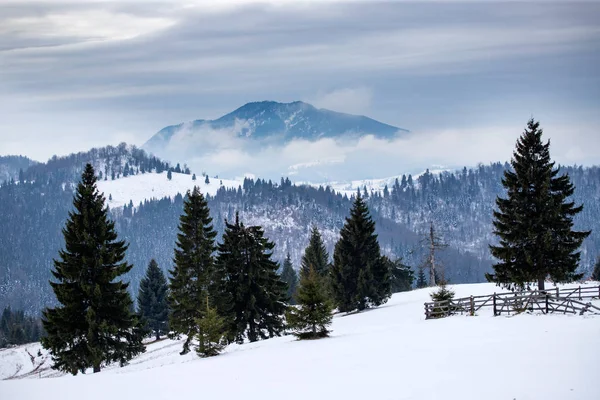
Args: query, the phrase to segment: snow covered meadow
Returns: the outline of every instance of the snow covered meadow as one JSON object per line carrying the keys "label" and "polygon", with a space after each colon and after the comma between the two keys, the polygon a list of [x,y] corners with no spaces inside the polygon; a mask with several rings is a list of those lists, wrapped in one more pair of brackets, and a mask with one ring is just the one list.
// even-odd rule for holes
{"label": "snow covered meadow", "polygon": [[167,172],[161,173],[150,173],[134,175],[113,180],[99,180],[97,184],[99,191],[103,193],[107,201],[107,205],[113,208],[122,207],[129,204],[130,200],[136,208],[143,200],[160,199],[167,197],[173,198],[178,194],[185,195],[188,190],[192,190],[194,186],[197,186],[203,194],[215,195],[220,187],[237,189],[243,183],[243,179],[239,180],[232,180],[215,178],[209,177],[209,184],[205,183],[205,176],[198,175],[195,181],[192,179],[192,175],[172,172],[172,179],[167,179]]}
{"label": "snow covered meadow", "polygon": [[[389,399],[496,399],[500,400],[557,399],[596,400],[600,398],[600,389],[595,381],[599,358],[600,316],[589,315],[527,314],[493,317],[489,308],[482,309],[476,317],[459,315],[437,320],[424,320],[423,306],[432,288],[396,294],[384,306],[358,314],[338,315],[333,320],[331,338],[299,342],[290,336],[241,345],[231,345],[220,356],[201,360],[194,354],[179,356],[180,342],[165,340],[148,345],[146,353],[136,358],[127,367],[110,366],[98,374],[62,376],[49,368],[49,357],[37,343],[0,351],[0,379],[0,395],[1,399],[125,399],[138,398],[161,399],[205,398],[240,399]],[[502,291],[491,284],[453,285],[458,297],[488,294]]]}

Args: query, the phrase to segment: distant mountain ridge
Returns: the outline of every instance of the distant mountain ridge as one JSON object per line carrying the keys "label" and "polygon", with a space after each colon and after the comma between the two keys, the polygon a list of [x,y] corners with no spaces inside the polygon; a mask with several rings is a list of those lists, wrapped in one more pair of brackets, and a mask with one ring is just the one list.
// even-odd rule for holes
{"label": "distant mountain ridge", "polygon": [[281,103],[273,101],[262,101],[248,103],[232,112],[214,120],[199,119],[191,122],[168,126],[162,129],[144,144],[143,148],[154,153],[160,154],[174,137],[178,133],[183,131],[202,136],[202,131],[217,131],[222,130],[230,132],[237,136],[258,139],[276,138],[283,143],[296,139],[316,140],[322,138],[332,138],[350,134],[355,135],[372,134],[380,138],[391,138],[400,133],[406,133],[408,130],[389,125],[364,116],[341,113],[325,109],[319,109],[307,103],[300,101],[288,103]]}

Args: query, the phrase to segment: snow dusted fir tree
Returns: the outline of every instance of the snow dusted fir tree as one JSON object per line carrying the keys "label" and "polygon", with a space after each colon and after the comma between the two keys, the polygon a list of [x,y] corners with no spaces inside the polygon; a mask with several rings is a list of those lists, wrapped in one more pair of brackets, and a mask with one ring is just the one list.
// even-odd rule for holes
{"label": "snow dusted fir tree", "polygon": [[294,295],[295,294],[298,282],[298,277],[296,272],[293,267],[290,254],[288,253],[284,261],[282,268],[281,276],[281,280],[287,284],[287,290],[286,294],[290,304],[295,304],[295,300]]}
{"label": "snow dusted fir tree", "polygon": [[311,266],[308,270],[304,269],[301,270],[301,277],[296,296],[298,307],[290,307],[287,314],[287,318],[288,327],[292,330],[294,335],[300,339],[315,339],[328,336],[329,332],[327,328],[331,323],[333,307],[327,295],[324,283],[325,278],[320,275],[315,268]]}
{"label": "snow dusted fir tree", "polygon": [[168,332],[168,311],[167,292],[168,290],[167,281],[163,273],[154,259],[152,259],[149,264],[145,276],[141,281],[137,299],[138,299],[138,313],[146,327],[155,335],[156,340],[160,340],[160,336]]}
{"label": "snow dusted fir tree", "polygon": [[382,258],[379,245],[375,231],[375,224],[370,215],[367,205],[361,196],[357,194],[350,214],[340,232],[340,238],[335,247],[333,266],[331,270],[331,283],[333,296],[339,311],[348,312],[356,309],[361,310],[371,306],[377,306],[386,302],[391,294],[391,280],[389,266]]}
{"label": "snow dusted fir tree", "polygon": [[191,340],[200,332],[197,321],[203,318],[206,311],[201,305],[208,294],[209,287],[214,269],[214,260],[212,254],[216,248],[215,243],[216,231],[214,230],[207,201],[198,188],[194,187],[193,191],[189,192],[184,202],[184,212],[180,218],[179,231],[177,238],[174,261],[176,266],[171,271],[169,301],[171,312],[169,321],[171,330],[176,334],[186,335],[186,340],[183,345],[182,354],[188,353]]}
{"label": "snow dusted fir tree", "polygon": [[43,313],[43,324],[47,334],[42,339],[42,346],[51,352],[54,363],[52,368],[75,375],[79,372],[85,373],[87,368],[93,368],[94,373],[100,372],[102,366],[114,362],[124,364],[134,356],[145,350],[136,326],[137,320],[132,310],[133,304],[128,291],[128,283],[123,282],[120,277],[131,270],[132,266],[124,261],[128,245],[118,239],[114,224],[109,218],[103,195],[97,191],[94,169],[87,163],[73,201],[74,210],[70,212],[64,230],[65,248],[59,252],[59,259],[54,261],[55,268],[52,272],[54,279],[50,284],[60,305],[54,308],[47,308]]}
{"label": "snow dusted fir tree", "polygon": [[494,232],[500,239],[499,244],[490,246],[491,254],[500,261],[494,265],[494,274],[485,274],[488,280],[509,288],[523,289],[533,283],[537,283],[538,289],[543,291],[545,280],[549,277],[554,283],[564,283],[583,278],[582,274],[576,272],[580,258],[579,247],[590,232],[573,231],[573,217],[583,210],[583,206],[577,206],[569,198],[575,191],[568,175],[559,175],[559,170],[550,159],[550,142],[542,143],[542,130],[537,122],[530,118],[524,132],[517,142],[511,163],[513,169],[505,172],[502,182],[507,191],[507,198],[498,197],[496,202],[498,210],[494,212]]}

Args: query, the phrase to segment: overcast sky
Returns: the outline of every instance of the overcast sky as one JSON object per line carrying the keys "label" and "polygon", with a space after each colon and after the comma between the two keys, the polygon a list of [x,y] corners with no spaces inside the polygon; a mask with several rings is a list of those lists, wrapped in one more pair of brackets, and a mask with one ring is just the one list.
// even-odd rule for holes
{"label": "overcast sky", "polygon": [[412,131],[412,137],[401,144],[413,146],[402,156],[423,157],[423,167],[432,163],[465,165],[509,159],[514,143],[529,117],[541,120],[547,138],[552,138],[552,156],[561,163],[596,164],[600,162],[600,4],[596,2],[464,2],[284,1],[256,3],[245,1],[175,1],[150,3],[146,1],[109,2],[0,1],[0,154],[24,154],[37,160],[123,141],[141,145],[163,126],[195,119],[219,117],[247,102],[261,100],[291,101],[302,100],[333,110],[362,114]]}

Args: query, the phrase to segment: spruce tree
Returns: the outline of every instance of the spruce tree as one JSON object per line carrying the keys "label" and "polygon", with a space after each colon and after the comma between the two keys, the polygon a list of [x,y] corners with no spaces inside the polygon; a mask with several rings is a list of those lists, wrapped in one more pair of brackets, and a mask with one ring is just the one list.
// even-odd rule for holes
{"label": "spruce tree", "polygon": [[[446,283],[442,280],[439,284],[438,289],[434,292],[430,293],[431,300],[434,302],[444,302],[454,300],[455,292],[450,289],[446,286]],[[455,310],[452,304],[448,303],[449,304],[443,304],[440,306],[435,306],[432,311],[437,318],[452,314]]]}
{"label": "spruce tree", "polygon": [[169,322],[172,333],[187,335],[181,354],[186,354],[190,350],[189,345],[194,336],[198,335],[198,328],[197,321],[204,316],[205,310],[201,305],[208,294],[209,286],[212,280],[214,264],[213,253],[215,249],[215,240],[216,232],[213,227],[207,202],[205,198],[196,186],[193,191],[189,192],[184,202],[184,211],[180,218],[179,231],[177,238],[174,261],[175,265],[171,272],[169,294],[168,298],[171,311]]}
{"label": "spruce tree", "polygon": [[591,276],[591,279],[596,281],[600,281],[600,257],[598,257],[598,258]]}
{"label": "spruce tree", "polygon": [[167,179],[170,180],[172,179],[172,172],[170,168],[167,173]]}
{"label": "spruce tree", "polygon": [[298,307],[290,307],[287,316],[288,327],[292,330],[294,335],[300,339],[315,339],[325,337],[330,333],[327,328],[331,324],[333,307],[327,295],[323,277],[311,266],[308,271],[302,269],[300,282],[297,293],[297,297]]}
{"label": "spruce tree", "polygon": [[419,270],[416,283],[416,288],[419,289],[424,288],[428,286],[428,282],[427,282],[425,273],[424,269],[425,269],[423,265],[419,267]]}
{"label": "spruce tree", "polygon": [[494,274],[486,274],[487,279],[510,289],[522,289],[536,282],[539,290],[544,290],[545,279],[549,277],[554,283],[563,283],[581,279],[582,274],[576,272],[580,258],[579,247],[590,232],[573,231],[573,217],[581,211],[584,206],[577,206],[569,198],[575,191],[568,175],[559,175],[560,171],[550,159],[550,142],[542,143],[542,130],[537,122],[531,119],[522,135],[517,142],[511,163],[513,170],[505,171],[502,183],[507,190],[506,198],[498,197],[496,203],[498,208],[494,213],[494,232],[499,238],[499,244],[490,246],[491,254],[500,261],[494,265]]}
{"label": "spruce tree", "polygon": [[290,304],[295,304],[295,300],[294,295],[295,294],[298,282],[298,277],[296,272],[293,267],[290,254],[288,253],[284,261],[282,268],[281,276],[281,280],[287,284],[287,291],[286,295],[288,300]]}
{"label": "spruce tree", "polygon": [[154,259],[152,259],[149,264],[145,276],[141,281],[137,299],[138,299],[138,312],[146,327],[150,329],[155,336],[156,340],[159,340],[161,335],[167,333],[168,329],[168,313],[167,290],[168,290],[167,281],[163,273]]}
{"label": "spruce tree", "polygon": [[340,238],[335,247],[333,266],[331,270],[331,286],[334,298],[339,311],[346,312],[357,309],[362,310],[370,306],[376,306],[385,303],[390,295],[391,288],[390,271],[380,254],[380,249],[375,232],[375,225],[369,213],[368,207],[361,197],[357,195],[349,216],[340,232]]}
{"label": "spruce tree", "polygon": [[219,315],[216,308],[210,306],[209,299],[207,295],[205,309],[203,315],[196,322],[198,326],[198,332],[197,337],[198,341],[198,345],[195,352],[201,357],[210,357],[218,355],[222,351],[225,346],[224,341],[224,332],[226,328],[226,320]]}
{"label": "spruce tree", "polygon": [[283,328],[283,316],[286,306],[286,285],[277,273],[278,264],[271,259],[274,244],[264,237],[263,229],[258,226],[245,227],[236,212],[236,220],[234,224],[226,223],[223,239],[218,248],[216,280],[218,287],[215,291],[220,297],[217,301],[219,313],[226,318],[228,325],[228,339],[242,343],[245,337],[252,342],[269,337],[279,336]]}
{"label": "spruce tree", "polygon": [[308,273],[311,266],[314,267],[318,274],[325,277],[329,272],[329,256],[317,226],[313,226],[311,230],[311,236],[310,234],[309,244],[305,250],[304,254],[301,261],[301,269],[307,273]]}
{"label": "spruce tree", "polygon": [[117,240],[114,223],[108,217],[103,195],[96,189],[96,179],[93,167],[87,163],[74,198],[74,210],[70,212],[64,230],[65,248],[59,252],[59,259],[54,261],[55,268],[52,272],[54,279],[50,283],[60,305],[54,308],[48,308],[43,313],[43,324],[47,334],[42,340],[42,345],[51,352],[54,363],[52,368],[70,373],[74,375],[91,367],[94,372],[100,372],[102,365],[117,361],[123,364],[145,349],[135,331],[136,318],[131,311],[132,303],[128,290],[128,285],[119,278],[133,267],[124,260],[128,245],[123,241]]}

